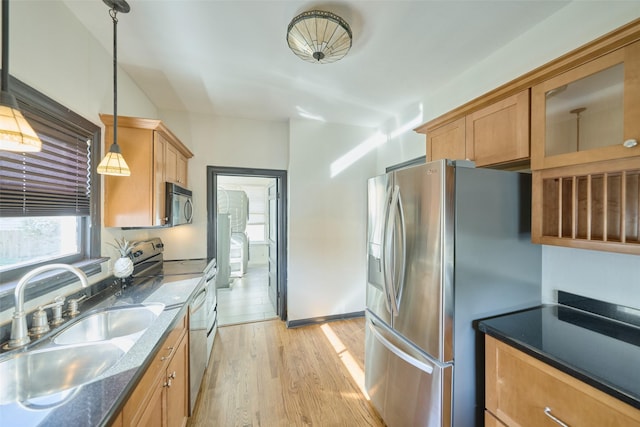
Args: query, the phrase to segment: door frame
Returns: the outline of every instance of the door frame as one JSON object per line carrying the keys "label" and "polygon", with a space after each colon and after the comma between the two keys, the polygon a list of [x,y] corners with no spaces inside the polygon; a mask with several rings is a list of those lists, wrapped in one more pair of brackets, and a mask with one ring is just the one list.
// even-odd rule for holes
{"label": "door frame", "polygon": [[277,224],[278,228],[277,239],[278,250],[277,255],[278,274],[277,279],[277,291],[278,307],[276,307],[277,314],[281,320],[287,321],[287,223],[287,170],[281,170],[249,168],[214,166],[207,166],[207,258],[216,258],[217,212],[217,187],[218,175],[270,178],[276,179],[278,192],[277,201]]}

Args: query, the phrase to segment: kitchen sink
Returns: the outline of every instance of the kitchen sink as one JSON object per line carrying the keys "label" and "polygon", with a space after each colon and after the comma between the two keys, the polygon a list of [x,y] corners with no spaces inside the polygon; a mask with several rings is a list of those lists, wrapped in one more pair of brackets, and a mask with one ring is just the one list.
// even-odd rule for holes
{"label": "kitchen sink", "polygon": [[104,341],[127,336],[140,335],[151,325],[164,309],[164,304],[158,303],[153,304],[113,307],[89,315],[64,328],[54,339],[54,343],[60,345]]}
{"label": "kitchen sink", "polygon": [[58,394],[58,399],[65,397],[63,392],[92,381],[116,363],[126,352],[112,342],[97,343],[57,347],[50,347],[17,354],[7,359],[0,361],[0,376],[2,383],[0,390],[0,405],[4,405],[14,402],[30,402],[36,406],[39,400],[48,400],[41,398]]}

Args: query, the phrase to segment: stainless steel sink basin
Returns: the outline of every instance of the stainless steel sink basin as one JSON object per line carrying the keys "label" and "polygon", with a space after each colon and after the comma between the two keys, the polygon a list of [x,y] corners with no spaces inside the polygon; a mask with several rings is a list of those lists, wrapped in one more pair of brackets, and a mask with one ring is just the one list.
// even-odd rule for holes
{"label": "stainless steel sink basin", "polygon": [[[115,364],[125,354],[124,350],[110,342],[86,344],[61,347],[52,347],[21,353],[7,359],[0,361],[0,377],[2,385],[0,389],[0,405],[4,405],[14,402],[30,402],[38,405],[38,399],[56,394],[90,382]],[[58,396],[62,399],[66,396]]]}
{"label": "stainless steel sink basin", "polygon": [[153,304],[117,307],[113,307],[90,315],[77,321],[66,328],[54,338],[54,343],[60,345],[104,341],[142,333],[148,328],[164,309],[164,304],[154,303]]}

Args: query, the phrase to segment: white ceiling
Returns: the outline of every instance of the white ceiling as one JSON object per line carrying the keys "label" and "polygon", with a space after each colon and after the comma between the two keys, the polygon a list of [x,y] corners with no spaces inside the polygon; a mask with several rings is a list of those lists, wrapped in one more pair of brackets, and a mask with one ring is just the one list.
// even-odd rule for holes
{"label": "white ceiling", "polygon": [[[181,0],[128,0],[132,12],[118,15],[118,63],[159,109],[185,111],[222,116],[272,120],[307,117],[325,121],[375,127],[431,93],[453,76],[464,71],[516,37],[568,4],[568,1],[518,0],[485,1],[417,0],[313,2],[309,1]],[[350,24],[353,34],[353,46],[345,58],[333,64],[310,64],[296,57],[287,47],[286,32],[290,20],[299,13],[313,9],[325,10],[338,14]],[[62,0],[108,51],[112,53],[112,22],[106,5],[101,0]]]}

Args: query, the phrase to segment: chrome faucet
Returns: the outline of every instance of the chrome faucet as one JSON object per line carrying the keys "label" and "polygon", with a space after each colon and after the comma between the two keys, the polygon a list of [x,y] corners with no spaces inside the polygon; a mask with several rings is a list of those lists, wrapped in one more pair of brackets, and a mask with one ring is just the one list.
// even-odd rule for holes
{"label": "chrome faucet", "polygon": [[15,303],[15,311],[13,315],[10,339],[6,348],[13,349],[26,345],[31,341],[27,331],[26,318],[24,311],[24,291],[27,285],[32,278],[44,272],[54,270],[63,269],[73,273],[79,278],[83,288],[89,287],[88,279],[84,272],[77,268],[67,264],[49,264],[34,269],[25,274],[19,281],[14,291]]}

